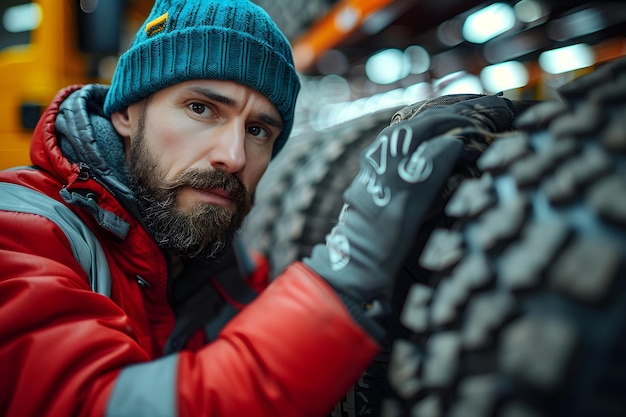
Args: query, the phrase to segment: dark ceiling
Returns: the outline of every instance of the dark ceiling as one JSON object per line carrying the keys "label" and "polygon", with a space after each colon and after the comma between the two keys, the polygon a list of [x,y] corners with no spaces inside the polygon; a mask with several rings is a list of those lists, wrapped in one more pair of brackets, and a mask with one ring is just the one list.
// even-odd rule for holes
{"label": "dark ceiling", "polygon": [[[481,53],[487,45],[476,45],[465,42],[457,42],[453,44],[443,44],[437,34],[439,26],[443,23],[458,24],[472,11],[490,4],[495,1],[469,0],[396,0],[381,8],[373,16],[378,18],[364,22],[354,30],[342,37],[338,37],[330,49],[341,52],[346,59],[350,68],[358,67],[373,53],[386,48],[405,48],[410,45],[418,44],[422,46],[432,55],[440,54],[452,49],[460,53],[461,60],[482,60]],[[573,41],[585,41],[596,43],[611,37],[624,37],[623,25],[626,20],[626,5],[624,1],[600,2],[592,2],[581,0],[542,0],[541,2],[547,12],[545,21],[540,25],[517,27],[514,33],[505,34],[491,41],[489,47],[495,51],[499,42],[506,46],[522,35],[536,44],[535,53]],[[297,43],[299,39],[313,28],[315,24],[340,4],[359,4],[358,0],[286,0],[282,1],[270,0],[257,0],[270,14],[292,42]],[[552,22],[556,22],[574,11],[594,7],[599,10],[598,16],[605,21],[605,29],[582,38],[573,33],[567,40],[556,41],[547,35],[547,28]],[[305,75],[320,75],[319,68],[314,64],[300,69]],[[524,53],[517,56],[498,55],[495,59],[501,58],[534,59],[535,55]],[[519,0],[503,0],[502,2],[514,5]],[[564,28],[575,32],[575,28]],[[388,2],[378,1],[379,5]]]}

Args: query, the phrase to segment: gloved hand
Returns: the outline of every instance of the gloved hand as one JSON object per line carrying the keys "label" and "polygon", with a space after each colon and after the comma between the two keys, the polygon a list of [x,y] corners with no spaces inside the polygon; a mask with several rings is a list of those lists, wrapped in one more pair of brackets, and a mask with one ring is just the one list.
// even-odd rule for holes
{"label": "gloved hand", "polygon": [[433,107],[411,119],[386,127],[360,156],[360,171],[344,194],[345,202],[336,224],[326,239],[326,243],[314,246],[311,257],[303,260],[306,265],[326,280],[339,292],[363,306],[390,288],[392,280],[411,246],[425,214],[452,171],[463,148],[463,141],[453,135],[502,130],[502,126],[510,126],[513,116],[509,100],[494,96],[486,96],[444,107]]}

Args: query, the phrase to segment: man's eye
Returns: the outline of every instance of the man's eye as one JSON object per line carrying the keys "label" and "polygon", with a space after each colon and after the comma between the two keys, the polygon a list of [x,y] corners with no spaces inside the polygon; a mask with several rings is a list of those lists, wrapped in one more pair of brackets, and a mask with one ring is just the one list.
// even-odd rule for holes
{"label": "man's eye", "polygon": [[199,103],[193,103],[189,105],[189,108],[195,113],[201,115],[205,114],[210,109],[205,104]]}
{"label": "man's eye", "polygon": [[260,138],[267,138],[270,136],[269,132],[265,129],[261,127],[257,126],[252,126],[248,128],[249,135],[250,134],[255,137]]}

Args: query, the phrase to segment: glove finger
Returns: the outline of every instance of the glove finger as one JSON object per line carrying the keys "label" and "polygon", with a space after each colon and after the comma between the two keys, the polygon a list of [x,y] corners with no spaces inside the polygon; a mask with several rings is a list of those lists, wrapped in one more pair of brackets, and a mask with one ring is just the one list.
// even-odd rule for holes
{"label": "glove finger", "polygon": [[498,132],[511,129],[512,124],[517,114],[517,110],[511,101],[503,97],[491,95],[475,98],[455,103],[446,107],[435,107],[425,111],[418,117],[427,118],[437,113],[446,114],[453,114],[470,118],[479,123],[478,127],[494,132]]}
{"label": "glove finger", "polygon": [[458,102],[480,97],[485,96],[482,94],[448,94],[427,99],[405,106],[399,110],[392,116],[390,124],[392,125],[415,117],[424,111],[432,107],[444,107]]}
{"label": "glove finger", "polygon": [[[367,162],[367,156],[388,151],[388,155],[378,155],[374,158],[374,162],[388,156],[391,157],[415,152],[418,147],[425,141],[443,134],[454,128],[475,127],[477,123],[473,119],[460,115],[448,112],[432,112],[428,118],[418,117],[404,121],[385,127],[379,134],[376,139],[361,155],[361,162]],[[381,165],[373,164],[374,168]]]}
{"label": "glove finger", "polygon": [[[379,215],[380,209],[392,204],[396,195],[407,190],[412,197],[407,200],[409,205],[413,206],[426,205],[423,210],[413,207],[414,215],[423,215],[440,190],[453,169],[463,149],[463,141],[450,136],[440,136],[424,142],[420,141],[420,146],[411,153],[404,153],[400,158],[382,144],[383,150],[364,156],[370,159],[367,163],[368,168],[362,169],[351,186],[345,191],[344,196],[345,201],[360,208],[365,216],[373,220]],[[395,159],[391,163],[388,159]]]}

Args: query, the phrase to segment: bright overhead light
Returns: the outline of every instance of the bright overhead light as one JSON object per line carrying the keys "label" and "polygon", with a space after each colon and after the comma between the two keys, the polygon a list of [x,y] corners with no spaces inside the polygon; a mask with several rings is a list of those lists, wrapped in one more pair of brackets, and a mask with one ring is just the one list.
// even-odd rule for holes
{"label": "bright overhead light", "polygon": [[426,72],[430,68],[431,64],[431,59],[428,51],[424,48],[418,45],[412,45],[407,47],[404,52],[408,59],[410,63],[410,73],[415,74],[420,74]]}
{"label": "bright overhead light", "polygon": [[539,57],[539,64],[544,71],[551,74],[558,74],[592,66],[596,61],[595,52],[588,44],[576,44],[569,46],[543,52]]}
{"label": "bright overhead light", "polygon": [[13,33],[17,33],[31,31],[35,29],[40,25],[42,18],[41,6],[36,3],[28,3],[7,8],[2,17],[2,23],[6,31]]}
{"label": "bright overhead light", "polygon": [[410,63],[409,59],[405,53],[398,49],[385,49],[369,57],[365,65],[365,71],[368,78],[372,81],[378,84],[391,84],[404,78],[408,75],[410,67]]}
{"label": "bright overhead light", "polygon": [[358,23],[360,18],[360,13],[358,9],[351,5],[348,5],[339,11],[335,19],[335,25],[337,29],[343,32],[348,32],[352,30]]}
{"label": "bright overhead light", "polygon": [[514,10],[516,14],[517,18],[523,22],[528,23],[536,22],[544,17],[546,13],[541,3],[535,0],[521,0],[514,5]]}
{"label": "bright overhead light", "polygon": [[484,88],[478,76],[463,71],[459,71],[447,75],[434,82],[435,85],[435,89],[439,91],[439,95],[462,94],[481,94],[484,92]]}
{"label": "bright overhead light", "polygon": [[494,3],[468,16],[464,23],[462,32],[465,39],[470,42],[478,44],[484,43],[490,39],[513,28],[516,20],[514,11],[512,7],[503,3]]}
{"label": "bright overhead light", "polygon": [[525,86],[528,82],[529,77],[527,69],[522,63],[515,61],[510,61],[485,67],[481,72],[480,78],[487,91],[494,93],[519,88]]}

